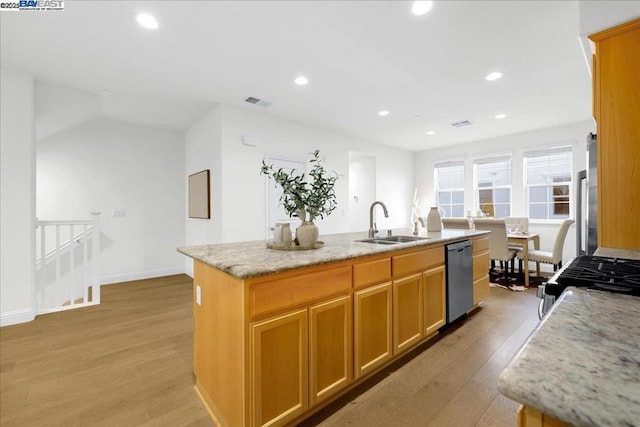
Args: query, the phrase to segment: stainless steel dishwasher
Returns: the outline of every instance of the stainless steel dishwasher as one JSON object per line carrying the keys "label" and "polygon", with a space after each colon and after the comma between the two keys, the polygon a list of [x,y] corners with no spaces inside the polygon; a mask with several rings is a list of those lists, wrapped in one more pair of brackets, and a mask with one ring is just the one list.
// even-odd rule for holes
{"label": "stainless steel dishwasher", "polygon": [[462,316],[473,306],[473,282],[472,259],[472,244],[470,240],[464,241],[446,245],[445,257],[446,261],[447,293],[447,323],[450,323]]}

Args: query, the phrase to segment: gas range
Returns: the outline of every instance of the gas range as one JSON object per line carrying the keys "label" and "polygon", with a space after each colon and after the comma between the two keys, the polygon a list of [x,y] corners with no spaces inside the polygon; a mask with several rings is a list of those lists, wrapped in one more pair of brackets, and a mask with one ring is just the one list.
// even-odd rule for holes
{"label": "gas range", "polygon": [[539,314],[541,318],[550,308],[556,300],[568,286],[581,287],[609,292],[640,296],[640,260],[584,255],[574,259],[561,269],[547,282],[538,288],[538,297],[542,298],[539,309]]}

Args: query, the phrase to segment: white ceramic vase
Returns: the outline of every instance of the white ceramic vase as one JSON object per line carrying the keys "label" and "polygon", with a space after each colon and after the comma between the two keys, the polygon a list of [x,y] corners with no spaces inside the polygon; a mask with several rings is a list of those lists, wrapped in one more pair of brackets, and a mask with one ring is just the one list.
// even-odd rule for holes
{"label": "white ceramic vase", "polygon": [[317,243],[318,237],[319,232],[317,226],[311,221],[303,221],[301,225],[297,227],[296,232],[296,237],[300,246],[303,247],[313,247]]}
{"label": "white ceramic vase", "polygon": [[278,246],[290,246],[292,239],[292,235],[289,223],[276,223],[274,233],[274,243]]}
{"label": "white ceramic vase", "polygon": [[441,218],[438,207],[431,207],[427,219],[427,231],[432,232],[440,232],[443,227]]}

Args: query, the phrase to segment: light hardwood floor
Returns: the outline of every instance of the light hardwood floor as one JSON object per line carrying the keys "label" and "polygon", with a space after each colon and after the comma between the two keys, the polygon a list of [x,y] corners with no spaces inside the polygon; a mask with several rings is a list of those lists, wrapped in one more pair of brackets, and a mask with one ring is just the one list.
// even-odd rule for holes
{"label": "light hardwood floor", "polygon": [[[41,316],[31,323],[0,328],[0,426],[213,426],[212,422],[193,390],[191,278],[183,275],[103,286],[101,306]],[[498,394],[495,383],[497,375],[537,324],[535,289],[520,293],[491,287],[490,296],[480,309],[442,334],[414,351],[302,424],[328,426],[515,426],[517,404]]]}

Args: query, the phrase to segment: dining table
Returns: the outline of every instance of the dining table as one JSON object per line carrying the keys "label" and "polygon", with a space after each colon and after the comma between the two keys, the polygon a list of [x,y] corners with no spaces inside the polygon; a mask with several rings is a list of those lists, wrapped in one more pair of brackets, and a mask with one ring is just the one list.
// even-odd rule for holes
{"label": "dining table", "polygon": [[[524,264],[524,275],[525,287],[529,288],[529,242],[533,240],[534,249],[539,250],[540,248],[540,237],[538,233],[520,232],[508,232],[507,237],[508,243],[522,247],[522,257]],[[536,262],[536,276],[540,276],[539,264]]]}

